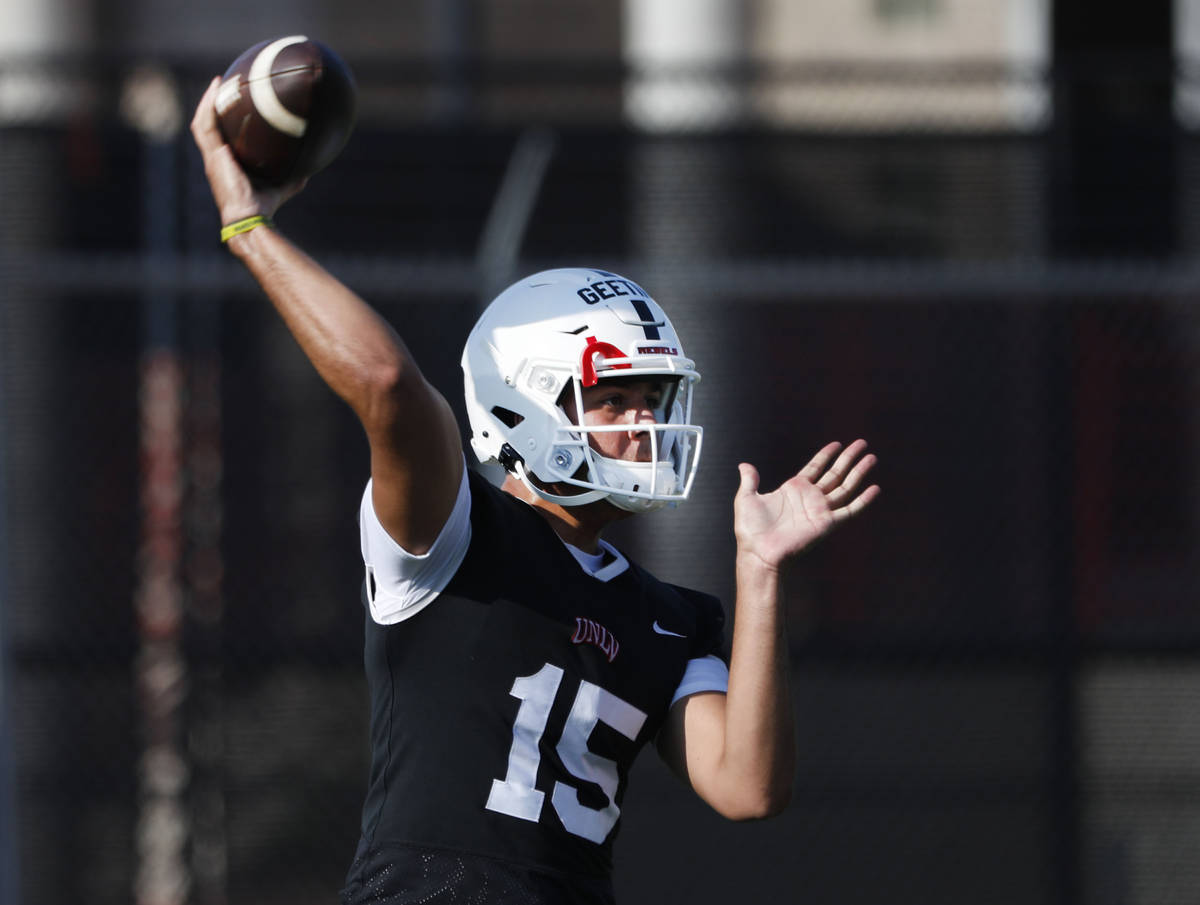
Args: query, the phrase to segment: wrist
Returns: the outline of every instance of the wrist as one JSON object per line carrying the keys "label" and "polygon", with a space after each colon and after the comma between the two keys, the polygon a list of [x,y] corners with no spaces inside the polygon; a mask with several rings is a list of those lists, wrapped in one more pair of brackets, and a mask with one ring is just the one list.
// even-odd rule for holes
{"label": "wrist", "polygon": [[771,600],[777,596],[782,580],[780,568],[762,559],[758,554],[747,551],[739,551],[735,559],[736,577],[739,599],[744,598],[763,600]]}
{"label": "wrist", "polygon": [[782,564],[770,561],[754,550],[738,548],[735,558],[736,569],[739,573],[756,574],[778,577],[782,571]]}
{"label": "wrist", "polygon": [[263,243],[275,231],[273,222],[268,221],[255,227],[236,233],[222,243],[236,258],[245,259],[257,253],[263,247]]}
{"label": "wrist", "polygon": [[265,214],[258,213],[226,222],[222,227],[220,233],[220,238],[223,243],[227,243],[237,236],[243,235],[261,226],[273,227],[273,222],[269,216]]}

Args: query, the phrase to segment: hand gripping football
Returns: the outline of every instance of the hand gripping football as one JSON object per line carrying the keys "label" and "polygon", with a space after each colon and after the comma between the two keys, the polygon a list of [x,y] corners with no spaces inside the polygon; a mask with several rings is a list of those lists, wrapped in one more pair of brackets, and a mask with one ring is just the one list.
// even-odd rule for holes
{"label": "hand gripping football", "polygon": [[226,71],[219,87],[215,104],[220,130],[247,174],[262,185],[280,185],[306,179],[330,163],[343,148],[354,126],[356,110],[356,87],[349,69],[329,47],[303,36],[293,36],[258,43],[241,54]]}

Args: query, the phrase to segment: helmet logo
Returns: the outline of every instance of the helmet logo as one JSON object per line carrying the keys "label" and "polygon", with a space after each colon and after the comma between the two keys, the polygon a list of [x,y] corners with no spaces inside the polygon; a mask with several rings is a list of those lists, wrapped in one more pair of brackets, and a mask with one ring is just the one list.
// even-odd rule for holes
{"label": "helmet logo", "polygon": [[588,305],[593,305],[605,300],[621,297],[629,297],[638,320],[631,322],[643,327],[647,340],[659,340],[661,336],[658,328],[664,325],[664,321],[653,314],[648,303],[648,296],[641,287],[630,281],[604,271],[596,272],[613,278],[594,282],[578,290],[576,294]]}
{"label": "helmet logo", "polygon": [[[582,354],[581,367],[581,382],[584,387],[591,387],[596,385],[598,381],[595,362],[597,355],[602,359],[614,358],[623,359],[629,357],[613,344],[597,340],[596,336],[590,336],[586,338],[587,344]],[[624,369],[632,367],[631,363],[627,363],[613,365],[613,369]]]}
{"label": "helmet logo", "polygon": [[643,328],[647,340],[661,340],[661,335],[658,328],[663,322],[655,319],[646,301],[637,297],[630,300],[640,320],[640,324]]}
{"label": "helmet logo", "polygon": [[[596,304],[602,300],[611,299],[620,296],[646,296],[645,291],[631,281],[618,277],[614,274],[606,274],[614,278],[607,280],[594,282],[578,290],[576,294],[589,305]],[[607,273],[602,271],[595,271],[599,273]]]}

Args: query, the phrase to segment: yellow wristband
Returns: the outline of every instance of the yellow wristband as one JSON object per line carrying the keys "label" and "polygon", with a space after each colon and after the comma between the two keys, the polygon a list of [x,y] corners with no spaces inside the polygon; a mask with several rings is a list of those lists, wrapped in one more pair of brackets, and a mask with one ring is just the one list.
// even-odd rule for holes
{"label": "yellow wristband", "polygon": [[232,237],[249,231],[261,225],[273,226],[271,219],[264,215],[254,215],[222,227],[220,234],[221,242],[226,242]]}

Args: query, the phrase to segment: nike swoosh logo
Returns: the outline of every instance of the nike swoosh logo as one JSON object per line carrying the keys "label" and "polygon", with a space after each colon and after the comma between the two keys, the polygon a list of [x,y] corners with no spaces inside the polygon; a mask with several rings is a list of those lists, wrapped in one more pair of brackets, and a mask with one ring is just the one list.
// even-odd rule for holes
{"label": "nike swoosh logo", "polygon": [[680,638],[686,638],[686,635],[671,631],[664,628],[655,620],[652,625],[653,631],[659,634]]}

